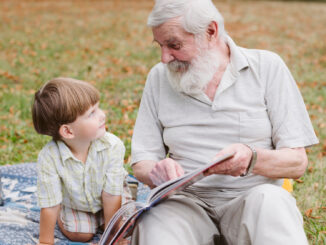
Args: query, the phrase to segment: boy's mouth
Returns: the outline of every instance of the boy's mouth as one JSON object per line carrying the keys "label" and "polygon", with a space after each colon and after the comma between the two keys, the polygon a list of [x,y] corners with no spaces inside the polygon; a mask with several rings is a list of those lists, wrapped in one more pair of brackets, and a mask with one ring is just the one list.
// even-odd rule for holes
{"label": "boy's mouth", "polygon": [[100,128],[105,128],[105,122],[102,124],[101,124]]}

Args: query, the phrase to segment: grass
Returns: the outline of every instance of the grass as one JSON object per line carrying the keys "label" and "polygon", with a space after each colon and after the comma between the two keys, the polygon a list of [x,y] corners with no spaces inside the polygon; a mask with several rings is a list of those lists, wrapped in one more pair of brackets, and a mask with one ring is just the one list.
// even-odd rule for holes
{"label": "grass", "polygon": [[[125,163],[130,161],[130,140],[146,76],[150,68],[159,61],[159,49],[153,45],[151,32],[146,26],[146,20],[152,6],[152,1],[119,0],[103,1],[17,1],[2,1],[0,3],[1,8],[0,27],[0,165],[36,161],[38,152],[50,138],[36,134],[32,126],[30,109],[33,93],[46,81],[54,77],[61,76],[73,77],[91,82],[102,92],[101,104],[108,117],[109,129],[123,140],[127,149]],[[230,0],[226,2],[215,2],[226,20],[226,29],[238,45],[250,48],[268,49],[279,54],[286,62],[299,85],[315,129],[321,144],[308,150],[310,162],[309,168],[305,175],[294,183],[294,195],[304,217],[306,233],[311,244],[326,244],[326,185],[325,181],[326,123],[326,30],[324,26],[326,22],[326,4],[311,2],[236,2]]]}

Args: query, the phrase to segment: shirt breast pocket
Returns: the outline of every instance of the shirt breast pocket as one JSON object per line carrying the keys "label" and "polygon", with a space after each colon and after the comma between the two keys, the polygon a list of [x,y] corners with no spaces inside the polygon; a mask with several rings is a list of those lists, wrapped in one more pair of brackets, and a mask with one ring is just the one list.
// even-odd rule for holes
{"label": "shirt breast pocket", "polygon": [[243,143],[252,144],[262,146],[270,147],[271,143],[272,128],[267,111],[265,110],[261,110],[263,111],[243,112],[240,113],[240,126],[239,130],[240,138],[240,142]]}

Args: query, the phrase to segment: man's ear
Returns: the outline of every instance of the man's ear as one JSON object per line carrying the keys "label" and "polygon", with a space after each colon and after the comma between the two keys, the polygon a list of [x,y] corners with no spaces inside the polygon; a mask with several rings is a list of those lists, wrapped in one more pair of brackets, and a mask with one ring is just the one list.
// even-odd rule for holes
{"label": "man's ear", "polygon": [[218,38],[218,26],[216,22],[214,21],[212,21],[207,28],[207,36],[209,41],[213,40],[217,40]]}
{"label": "man's ear", "polygon": [[74,134],[72,129],[69,125],[65,124],[64,124],[60,126],[59,131],[60,136],[64,139],[70,139],[74,138]]}

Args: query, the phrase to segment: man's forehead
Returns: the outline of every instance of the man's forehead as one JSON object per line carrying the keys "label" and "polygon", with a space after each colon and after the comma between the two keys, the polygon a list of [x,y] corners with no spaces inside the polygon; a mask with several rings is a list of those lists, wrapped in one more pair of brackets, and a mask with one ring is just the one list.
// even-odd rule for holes
{"label": "man's forehead", "polygon": [[154,27],[152,29],[153,31],[154,41],[159,42],[164,42],[168,43],[175,42],[181,42],[189,36],[192,35],[184,30],[180,23],[174,22],[168,22],[161,25],[162,26]]}

